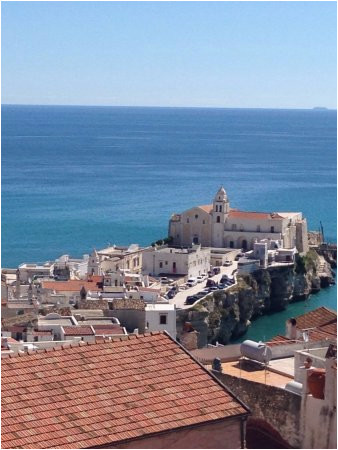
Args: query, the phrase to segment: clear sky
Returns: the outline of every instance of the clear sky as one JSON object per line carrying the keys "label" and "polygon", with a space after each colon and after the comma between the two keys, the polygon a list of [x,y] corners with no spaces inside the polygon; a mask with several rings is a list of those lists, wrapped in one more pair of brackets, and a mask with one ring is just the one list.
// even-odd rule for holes
{"label": "clear sky", "polygon": [[336,109],[336,16],[336,2],[312,2],[2,2],[2,103],[39,104],[181,106],[311,108],[318,105]]}

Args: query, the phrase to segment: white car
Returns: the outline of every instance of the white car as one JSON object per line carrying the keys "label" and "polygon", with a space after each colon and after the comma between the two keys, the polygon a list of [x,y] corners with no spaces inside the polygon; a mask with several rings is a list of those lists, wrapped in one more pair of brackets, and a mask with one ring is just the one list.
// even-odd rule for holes
{"label": "white car", "polygon": [[199,283],[203,281],[204,281],[204,277],[200,275],[201,276],[197,276],[197,282]]}
{"label": "white car", "polygon": [[197,282],[197,278],[193,277],[190,277],[187,281],[187,286],[192,287],[196,285],[198,281]]}

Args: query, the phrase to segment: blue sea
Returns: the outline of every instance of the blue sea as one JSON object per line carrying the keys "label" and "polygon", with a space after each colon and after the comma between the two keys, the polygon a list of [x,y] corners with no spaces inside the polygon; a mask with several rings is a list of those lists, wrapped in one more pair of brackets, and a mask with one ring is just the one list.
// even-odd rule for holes
{"label": "blue sea", "polygon": [[[66,254],[78,256],[114,243],[122,245],[137,243],[144,245],[167,235],[168,221],[173,212],[179,212],[194,205],[210,203],[220,185],[224,185],[233,208],[261,211],[302,211],[308,220],[309,229],[318,230],[320,221],[324,227],[325,238],[336,243],[336,178],[337,118],[336,111],[322,110],[293,110],[178,108],[26,106],[2,105],[2,267],[14,267],[23,262],[42,262]],[[312,303],[336,306],[336,288],[331,288],[311,297],[307,303],[296,304],[303,308],[312,308]]]}

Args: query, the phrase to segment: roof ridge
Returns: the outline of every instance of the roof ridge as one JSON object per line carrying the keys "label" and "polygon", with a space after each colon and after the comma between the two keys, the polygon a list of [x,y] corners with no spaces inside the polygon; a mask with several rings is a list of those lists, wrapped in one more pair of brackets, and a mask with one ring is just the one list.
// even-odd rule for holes
{"label": "roof ridge", "polygon": [[38,354],[45,353],[53,351],[60,351],[65,350],[71,348],[75,348],[83,346],[98,345],[106,343],[110,343],[127,341],[132,340],[136,338],[142,338],[151,336],[156,335],[167,334],[167,331],[154,331],[141,334],[132,334],[124,335],[120,337],[106,337],[102,340],[95,339],[95,342],[81,341],[75,342],[65,343],[59,346],[54,346],[46,348],[41,348],[34,350],[27,350],[25,353],[19,352],[16,354],[1,354],[1,358],[5,358],[9,357],[11,358],[31,356]]}

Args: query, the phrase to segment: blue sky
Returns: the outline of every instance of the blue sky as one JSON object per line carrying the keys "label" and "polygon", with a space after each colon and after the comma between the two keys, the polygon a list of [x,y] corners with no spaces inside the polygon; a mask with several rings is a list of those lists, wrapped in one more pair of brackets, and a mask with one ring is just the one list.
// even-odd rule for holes
{"label": "blue sky", "polygon": [[2,2],[2,103],[41,104],[167,106],[313,108],[318,105],[336,109],[336,2],[312,2]]}

